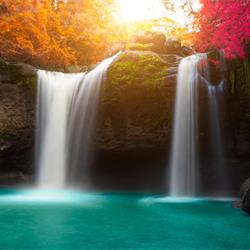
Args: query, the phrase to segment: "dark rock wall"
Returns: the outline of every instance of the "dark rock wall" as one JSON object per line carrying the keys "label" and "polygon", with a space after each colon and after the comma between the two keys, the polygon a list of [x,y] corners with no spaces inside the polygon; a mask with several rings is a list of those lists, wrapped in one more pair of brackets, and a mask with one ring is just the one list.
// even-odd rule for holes
{"label": "dark rock wall", "polygon": [[1,173],[14,173],[14,172],[27,174],[32,172],[34,140],[35,116],[35,90],[34,85],[35,73],[35,69],[29,65],[19,64],[15,64],[11,65],[6,63],[0,65],[0,169]]}

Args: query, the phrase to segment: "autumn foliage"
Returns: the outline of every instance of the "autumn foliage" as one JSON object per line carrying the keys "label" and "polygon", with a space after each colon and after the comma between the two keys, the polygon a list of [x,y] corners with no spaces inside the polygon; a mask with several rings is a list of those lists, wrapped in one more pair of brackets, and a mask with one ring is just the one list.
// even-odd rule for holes
{"label": "autumn foliage", "polygon": [[196,45],[199,51],[206,51],[213,48],[219,49],[224,51],[226,56],[230,58],[238,57],[243,58],[246,56],[246,49],[250,42],[250,0],[201,0],[202,5],[202,9],[197,14],[196,27],[199,31],[196,37]]}
{"label": "autumn foliage", "polygon": [[63,1],[41,0],[0,0],[0,56],[9,60],[18,60],[39,66],[50,67],[62,67],[74,64],[80,64],[84,65],[96,62],[102,58],[106,48],[110,39],[111,25],[110,25],[112,17],[108,8],[111,4],[112,0],[93,0],[79,1],[73,0],[65,2]]}
{"label": "autumn foliage", "polygon": [[[200,0],[202,4],[202,8],[196,15],[195,27],[192,32],[184,27],[179,27],[167,17],[159,20],[154,20],[121,24],[116,21],[114,16],[115,8],[115,0],[4,0],[0,0],[0,57],[10,60],[16,60],[29,63],[39,67],[51,68],[52,67],[65,67],[69,65],[88,65],[97,62],[107,55],[107,52],[113,42],[128,42],[130,38],[138,32],[150,30],[160,30],[169,37],[173,36],[182,40],[182,44],[192,45],[195,37],[195,45],[198,51],[207,51],[214,48],[224,50],[227,57],[239,57],[244,58],[246,55],[246,49],[250,42],[250,0]],[[191,1],[185,0],[186,6],[190,6]]]}

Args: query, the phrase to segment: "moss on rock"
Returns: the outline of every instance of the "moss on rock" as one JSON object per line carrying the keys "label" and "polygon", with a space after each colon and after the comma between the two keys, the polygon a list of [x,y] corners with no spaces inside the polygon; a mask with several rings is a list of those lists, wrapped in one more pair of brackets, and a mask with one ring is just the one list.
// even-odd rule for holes
{"label": "moss on rock", "polygon": [[161,83],[166,80],[167,72],[168,66],[167,68],[167,63],[156,54],[151,52],[136,52],[128,51],[124,53],[113,63],[108,72],[108,77],[110,84],[115,85],[139,84],[146,85],[156,86],[156,85]]}
{"label": "moss on rock", "polygon": [[37,69],[34,67],[30,65],[22,63],[18,63],[8,62],[1,58],[0,59],[0,82],[15,84],[19,86],[26,86],[30,88],[30,89],[34,91],[36,87],[36,75]]}
{"label": "moss on rock", "polygon": [[102,111],[104,123],[109,124],[113,131],[113,140],[125,143],[125,148],[155,147],[168,143],[171,121],[171,112],[175,88],[175,84],[167,79],[168,63],[155,53],[146,51],[124,51],[114,62],[108,70],[107,80],[103,87],[102,106]]}
{"label": "moss on rock", "polygon": [[129,43],[126,45],[126,49],[128,50],[137,51],[152,51],[154,46],[152,43],[145,44],[139,43]]}

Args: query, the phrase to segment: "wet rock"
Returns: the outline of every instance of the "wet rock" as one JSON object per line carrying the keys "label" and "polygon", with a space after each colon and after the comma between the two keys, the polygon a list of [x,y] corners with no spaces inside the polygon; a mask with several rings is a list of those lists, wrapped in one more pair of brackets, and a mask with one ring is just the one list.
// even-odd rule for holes
{"label": "wet rock", "polygon": [[208,54],[209,64],[210,72],[211,84],[215,85],[219,85],[222,80],[222,69],[223,65],[221,65],[221,56],[220,51],[216,50],[212,50],[207,53]]}
{"label": "wet rock", "polygon": [[121,151],[135,149],[164,148],[169,142],[172,114],[175,86],[175,82],[167,79],[169,62],[164,59],[157,54],[152,52],[144,52],[126,51],[113,63],[108,71],[108,77],[107,81],[103,86],[101,106],[101,121],[99,126],[98,141],[98,148],[105,150],[116,150]]}
{"label": "wet rock", "polygon": [[182,48],[180,40],[178,40],[174,38],[169,38],[166,42],[165,46],[165,50],[166,54],[175,54],[182,55]]}
{"label": "wet rock", "polygon": [[6,63],[6,65],[1,64],[0,81],[0,161],[1,171],[5,171],[7,169],[22,169],[24,170],[31,169],[31,153],[34,143],[35,110],[35,93],[34,84],[36,71],[34,67],[23,64],[15,64],[11,65]]}
{"label": "wet rock", "polygon": [[248,179],[242,184],[240,192],[241,200],[241,202],[242,208],[245,212],[250,213],[250,178]]}
{"label": "wet rock", "polygon": [[196,53],[194,49],[192,47],[188,46],[182,46],[181,49],[183,56],[188,56],[192,55]]}
{"label": "wet rock", "polygon": [[147,31],[138,34],[131,39],[132,43],[142,44],[147,45],[147,49],[157,53],[165,53],[165,49],[166,37],[163,33],[159,32],[155,32]]}

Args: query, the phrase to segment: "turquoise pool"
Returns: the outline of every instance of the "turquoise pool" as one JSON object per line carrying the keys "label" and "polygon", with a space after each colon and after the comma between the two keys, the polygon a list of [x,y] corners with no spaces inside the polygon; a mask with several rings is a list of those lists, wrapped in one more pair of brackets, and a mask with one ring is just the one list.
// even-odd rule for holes
{"label": "turquoise pool", "polygon": [[181,201],[134,194],[115,194],[64,192],[46,192],[6,190],[2,190],[0,197],[0,249],[109,249],[250,249],[250,217],[240,210],[232,208],[230,200],[207,200],[203,199]]}

